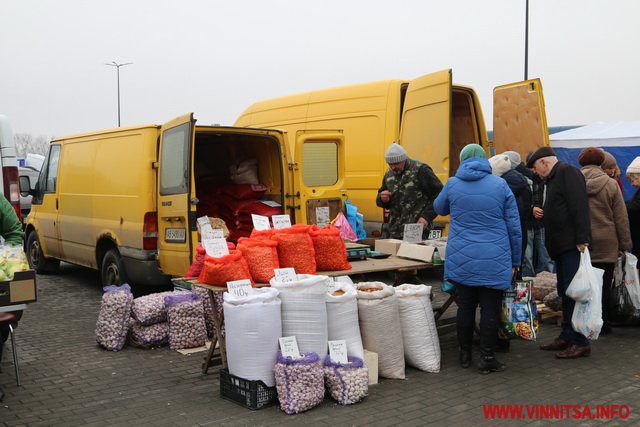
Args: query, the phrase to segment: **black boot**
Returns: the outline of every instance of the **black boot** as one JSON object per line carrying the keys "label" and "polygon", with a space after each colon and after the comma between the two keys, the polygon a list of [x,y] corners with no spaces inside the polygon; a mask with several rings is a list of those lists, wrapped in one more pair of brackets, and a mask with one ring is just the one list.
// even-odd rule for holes
{"label": "black boot", "polygon": [[458,325],[457,328],[457,334],[460,347],[460,351],[459,355],[461,367],[466,368],[470,366],[472,359],[472,348],[473,330],[473,326],[469,328],[462,327]]}
{"label": "black boot", "polygon": [[5,395],[3,390],[4,389],[0,388],[0,402],[2,402],[4,398]]}
{"label": "black boot", "polygon": [[480,346],[481,358],[478,364],[478,369],[481,374],[488,374],[492,372],[499,372],[504,371],[505,365],[499,362],[495,358],[495,352],[494,352],[497,342],[497,330],[494,328],[481,328],[480,335]]}

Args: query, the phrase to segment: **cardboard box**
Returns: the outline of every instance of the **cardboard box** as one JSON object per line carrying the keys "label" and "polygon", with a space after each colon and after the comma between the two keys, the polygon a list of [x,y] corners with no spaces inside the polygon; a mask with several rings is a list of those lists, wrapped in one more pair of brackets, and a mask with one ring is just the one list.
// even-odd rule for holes
{"label": "cardboard box", "polygon": [[399,248],[403,242],[402,240],[394,239],[379,239],[375,241],[375,251],[389,254],[395,256]]}
{"label": "cardboard box", "polygon": [[364,349],[364,362],[368,369],[369,375],[369,385],[378,384],[378,354],[374,352]]}
{"label": "cardboard box", "polygon": [[37,294],[35,274],[35,270],[29,270],[15,273],[13,281],[8,281],[0,282],[0,306],[7,306],[32,302],[37,301]]}
{"label": "cardboard box", "polygon": [[398,250],[396,255],[399,257],[411,259],[426,262],[432,262],[433,258],[433,254],[436,248],[432,246],[423,245],[419,244],[403,243]]}

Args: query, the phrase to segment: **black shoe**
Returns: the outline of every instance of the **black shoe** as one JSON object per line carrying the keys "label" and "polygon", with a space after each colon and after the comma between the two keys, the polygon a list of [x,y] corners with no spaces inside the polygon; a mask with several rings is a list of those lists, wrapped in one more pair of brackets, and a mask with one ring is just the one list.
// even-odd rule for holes
{"label": "black shoe", "polygon": [[478,369],[481,374],[488,374],[492,372],[501,372],[505,370],[506,366],[495,359],[495,357],[491,357],[483,356],[478,364]]}
{"label": "black shoe", "polygon": [[5,395],[3,390],[4,389],[0,388],[0,402],[2,402],[4,398]]}
{"label": "black shoe", "polygon": [[470,366],[472,359],[472,355],[471,351],[468,351],[460,350],[459,358],[460,360],[460,364],[462,368],[467,368]]}

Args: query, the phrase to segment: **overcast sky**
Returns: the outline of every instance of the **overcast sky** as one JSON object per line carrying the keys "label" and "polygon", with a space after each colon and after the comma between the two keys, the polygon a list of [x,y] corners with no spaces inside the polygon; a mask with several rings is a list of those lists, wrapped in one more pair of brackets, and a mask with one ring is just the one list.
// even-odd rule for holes
{"label": "overcast sky", "polygon": [[[0,0],[0,114],[9,115],[15,132],[54,136],[117,126],[116,68],[104,66],[104,62],[134,63],[121,69],[121,125],[164,122],[192,110],[200,123],[231,125],[242,111],[255,101],[314,89],[386,79],[410,79],[445,68],[453,68],[453,82],[473,86],[479,95],[488,129],[492,129],[492,87],[524,78],[525,0],[418,0],[414,1],[342,0],[305,1],[301,0],[171,0]],[[529,77],[541,77],[550,125],[586,124],[596,121],[640,120],[640,24],[640,0],[530,0]]]}

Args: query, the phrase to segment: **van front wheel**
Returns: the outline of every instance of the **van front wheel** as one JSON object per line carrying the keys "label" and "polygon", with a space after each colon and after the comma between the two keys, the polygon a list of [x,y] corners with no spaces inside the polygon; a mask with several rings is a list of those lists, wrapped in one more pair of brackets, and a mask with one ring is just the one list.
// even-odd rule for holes
{"label": "van front wheel", "polygon": [[109,249],[105,254],[102,261],[101,272],[101,278],[103,286],[117,285],[118,286],[126,282],[126,276],[121,257],[117,249]]}
{"label": "van front wheel", "polygon": [[45,258],[36,232],[34,231],[29,234],[26,245],[27,253],[26,253],[29,265],[34,270],[39,274],[43,274],[55,272],[58,270],[60,261],[58,259],[50,258]]}

